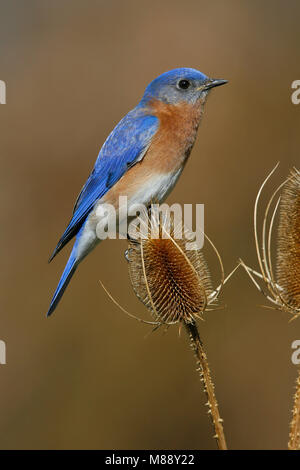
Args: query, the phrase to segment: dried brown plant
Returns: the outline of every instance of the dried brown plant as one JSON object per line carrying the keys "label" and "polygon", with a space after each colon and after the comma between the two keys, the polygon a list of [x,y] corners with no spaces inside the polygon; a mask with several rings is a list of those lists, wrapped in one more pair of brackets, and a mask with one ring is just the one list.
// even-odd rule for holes
{"label": "dried brown plant", "polygon": [[[253,270],[242,261],[241,263],[256,286],[272,304],[269,308],[281,310],[291,315],[291,320],[300,316],[300,172],[295,168],[291,170],[288,177],[273,193],[266,207],[263,220],[260,249],[257,225],[258,205],[263,188],[278,166],[278,164],[267,177],[263,183],[256,198],[254,210],[254,229],[256,249],[260,272]],[[289,449],[300,450],[300,374],[296,386],[297,387],[294,401],[293,416],[290,428],[290,434]],[[272,264],[272,232],[278,208],[279,212],[276,261],[276,277],[275,277]],[[265,288],[261,287],[257,279],[263,281]],[[274,206],[273,212],[270,216],[271,206]],[[281,193],[276,202],[274,197]]]}
{"label": "dried brown plant", "polygon": [[165,239],[162,234],[156,239],[150,237],[138,241],[131,239],[129,243],[128,255],[129,259],[129,272],[132,285],[137,296],[151,312],[155,320],[160,324],[174,324],[181,320],[187,323],[193,322],[200,317],[208,305],[216,300],[218,292],[213,292],[210,275],[202,253],[198,250],[185,250],[185,239],[176,239],[173,232]]}
{"label": "dried brown plant", "polygon": [[[300,172],[296,169],[291,170],[289,177],[274,191],[266,207],[264,215],[261,233],[261,248],[259,242],[257,217],[258,215],[258,206],[263,188],[276,169],[278,164],[267,177],[260,188],[256,198],[254,210],[254,230],[256,250],[260,269],[260,273],[254,270],[241,261],[241,263],[255,285],[273,305],[273,307],[267,307],[284,311],[292,315],[292,320],[300,315]],[[276,279],[273,269],[272,260],[272,234],[274,222],[279,207],[279,219],[277,243]],[[275,198],[281,190],[281,194],[276,201],[272,214],[270,216],[270,211]],[[265,289],[260,286],[257,279],[262,280],[265,286]]]}
{"label": "dried brown plant", "polygon": [[[211,417],[214,428],[214,436],[220,450],[227,450],[223,426],[223,421],[220,416],[208,362],[199,334],[196,322],[207,310],[213,310],[222,287],[235,270],[225,279],[223,266],[221,258],[213,243],[206,237],[217,256],[221,270],[221,283],[217,288],[213,289],[209,270],[202,252],[197,249],[189,251],[186,247],[186,238],[177,238],[177,230],[174,223],[174,219],[169,220],[168,231],[164,219],[147,214],[142,223],[147,226],[146,234],[150,234],[156,231],[158,237],[144,236],[129,239],[127,258],[129,262],[129,275],[135,293],[138,298],[152,314],[154,321],[150,322],[138,318],[120,307],[124,312],[140,321],[153,325],[157,328],[161,326],[167,327],[176,323],[185,327],[190,338],[192,348],[196,357],[197,367],[207,398],[208,411]],[[114,302],[119,305],[112,297],[108,292]]]}
{"label": "dried brown plant", "polygon": [[290,428],[289,441],[288,446],[289,450],[300,450],[300,369],[299,369],[297,378],[296,383],[296,391],[294,397],[294,403],[292,415],[292,419],[290,424]]}
{"label": "dried brown plant", "polygon": [[300,171],[293,169],[287,182],[283,188],[280,204],[280,213],[278,235],[277,264],[276,268],[278,285],[282,288],[282,294],[290,308],[296,312],[300,312]]}

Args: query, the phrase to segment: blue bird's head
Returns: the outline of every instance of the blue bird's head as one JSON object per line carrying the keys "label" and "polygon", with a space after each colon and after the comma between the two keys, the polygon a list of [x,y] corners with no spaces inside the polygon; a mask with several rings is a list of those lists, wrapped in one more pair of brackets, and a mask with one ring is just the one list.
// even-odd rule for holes
{"label": "blue bird's head", "polygon": [[227,83],[227,81],[222,79],[211,79],[196,69],[188,68],[179,68],[167,72],[154,79],[147,87],[141,102],[143,104],[153,99],[157,99],[170,104],[175,104],[184,101],[193,105],[198,99],[203,98],[205,99],[210,89]]}

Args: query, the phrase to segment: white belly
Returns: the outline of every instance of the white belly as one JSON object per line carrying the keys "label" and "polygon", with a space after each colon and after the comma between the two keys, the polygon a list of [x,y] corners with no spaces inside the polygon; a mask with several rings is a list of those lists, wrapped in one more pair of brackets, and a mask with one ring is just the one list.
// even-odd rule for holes
{"label": "white belly", "polygon": [[[107,230],[107,227],[112,227],[116,224],[116,234],[119,227],[130,212],[134,211],[137,204],[142,204],[147,207],[152,202],[156,202],[160,203],[164,201],[174,187],[182,171],[182,167],[175,173],[160,175],[154,175],[150,177],[144,185],[126,200],[126,211],[125,205],[121,205],[117,210],[108,211],[108,206],[100,201],[95,205],[95,207],[88,217],[80,240],[78,244],[77,254],[77,258],[81,259],[86,256],[91,249],[100,241],[99,234]],[[121,196],[127,196],[125,194]]]}
{"label": "white belly", "polygon": [[160,203],[164,201],[174,187],[182,171],[182,167],[175,173],[171,174],[159,175],[155,175],[148,179],[146,184],[137,191],[136,191],[134,195],[128,198],[128,207],[133,204],[143,204],[147,206],[153,201],[157,201]]}

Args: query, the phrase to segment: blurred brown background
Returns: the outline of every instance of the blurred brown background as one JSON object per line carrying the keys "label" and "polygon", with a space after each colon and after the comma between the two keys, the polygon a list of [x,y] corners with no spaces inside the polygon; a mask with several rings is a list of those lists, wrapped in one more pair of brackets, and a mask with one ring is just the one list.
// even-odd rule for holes
{"label": "blurred brown background", "polygon": [[[212,92],[191,158],[169,202],[205,203],[207,232],[221,252],[227,272],[232,269],[240,256],[256,267],[252,225],[252,214],[255,195],[266,174],[280,160],[280,168],[267,189],[266,195],[285,177],[290,167],[299,164],[299,138],[300,106],[291,104],[291,82],[300,78],[299,20],[300,4],[297,0],[244,1],[240,0],[218,1],[72,0],[0,1],[0,79],[7,83],[7,104],[0,107],[1,203],[1,293],[0,338],[7,343],[7,365],[0,366],[0,446],[4,449],[24,448],[215,449],[211,426],[205,411],[203,395],[186,338],[178,336],[178,328],[147,335],[148,328],[126,317],[112,304],[99,285],[100,278],[124,306],[134,313],[146,314],[131,290],[124,256],[125,241],[108,241],[98,247],[80,267],[53,317],[46,319],[45,314],[68,255],[69,247],[48,266],[47,260],[69,219],[75,198],[93,165],[101,145],[113,127],[139,100],[147,83],[160,73],[178,66],[194,67],[211,76],[229,79],[229,84]],[[299,322],[288,323],[287,314],[260,308],[264,300],[241,269],[224,290],[221,298],[227,309],[205,314],[206,322],[199,325],[212,369],[229,447],[236,449],[277,449],[286,447],[296,368],[291,362],[291,341],[300,338]]]}

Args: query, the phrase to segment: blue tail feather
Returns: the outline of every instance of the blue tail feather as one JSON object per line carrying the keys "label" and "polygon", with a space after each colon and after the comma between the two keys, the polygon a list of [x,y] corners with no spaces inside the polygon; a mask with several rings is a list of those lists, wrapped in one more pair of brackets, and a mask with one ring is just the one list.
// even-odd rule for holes
{"label": "blue tail feather", "polygon": [[77,267],[78,263],[76,262],[75,247],[76,243],[73,248],[68,261],[66,265],[58,285],[51,301],[49,309],[47,313],[47,318],[51,315],[57,306],[75,271]]}

